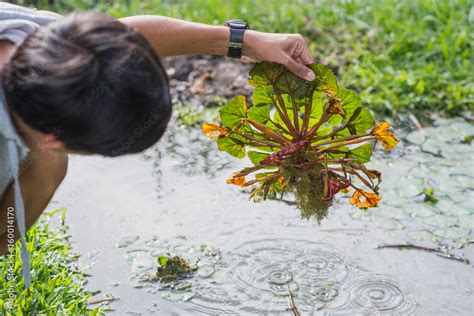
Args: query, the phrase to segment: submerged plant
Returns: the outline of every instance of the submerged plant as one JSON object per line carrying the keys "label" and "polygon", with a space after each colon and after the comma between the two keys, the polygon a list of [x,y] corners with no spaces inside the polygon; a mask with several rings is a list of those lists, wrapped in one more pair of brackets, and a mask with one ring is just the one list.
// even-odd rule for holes
{"label": "submerged plant", "polygon": [[[238,96],[232,99],[219,110],[221,125],[205,123],[202,127],[203,133],[212,139],[216,139],[218,148],[237,158],[243,158],[247,156],[254,165],[234,173],[227,183],[245,187],[253,187],[251,196],[255,201],[264,200],[270,195],[274,197],[281,196],[286,192],[294,193],[297,205],[303,218],[315,217],[319,221],[326,215],[335,195],[340,191],[355,190],[349,202],[361,208],[377,207],[381,199],[378,192],[381,175],[380,171],[368,169],[364,164],[370,161],[375,144],[380,143],[386,151],[391,150],[399,141],[392,132],[390,124],[383,122],[377,125],[369,111],[361,105],[361,100],[354,92],[338,86],[335,75],[327,66],[319,64],[309,65],[317,77],[311,82],[298,78],[281,65],[265,62],[255,64],[250,73],[249,83],[255,88],[251,99],[252,105],[248,104],[245,96]],[[254,173],[253,179],[247,178]]]}

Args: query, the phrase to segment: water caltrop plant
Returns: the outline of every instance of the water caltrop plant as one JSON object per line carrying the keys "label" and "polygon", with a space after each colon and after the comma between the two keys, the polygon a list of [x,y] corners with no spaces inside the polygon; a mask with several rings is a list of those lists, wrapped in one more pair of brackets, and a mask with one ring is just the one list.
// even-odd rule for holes
{"label": "water caltrop plant", "polygon": [[283,196],[286,192],[294,194],[297,206],[303,218],[315,218],[319,221],[327,215],[328,208],[332,203],[335,195],[342,191],[354,190],[350,203],[361,208],[377,207],[381,199],[378,191],[382,173],[364,166],[370,160],[376,143],[380,143],[386,151],[391,150],[400,140],[392,133],[390,124],[386,122],[376,124],[372,114],[361,104],[361,100],[356,93],[339,86],[331,69],[323,64],[313,64],[309,65],[317,77],[313,81],[309,82],[297,77],[281,65],[261,61],[252,68],[248,82],[255,88],[249,104],[244,96],[237,96],[224,105],[220,110],[221,125],[206,123],[202,126],[203,133],[212,139],[216,139],[218,148],[237,158],[248,157],[254,165],[234,173],[227,183],[252,188],[251,198],[257,201],[264,200],[269,196],[274,198]]}
{"label": "water caltrop plant", "polygon": [[157,259],[159,266],[157,270],[156,275],[157,279],[162,282],[167,282],[171,281],[188,276],[197,269],[197,266],[192,266],[183,258],[179,256],[170,257],[166,256],[161,256]]}

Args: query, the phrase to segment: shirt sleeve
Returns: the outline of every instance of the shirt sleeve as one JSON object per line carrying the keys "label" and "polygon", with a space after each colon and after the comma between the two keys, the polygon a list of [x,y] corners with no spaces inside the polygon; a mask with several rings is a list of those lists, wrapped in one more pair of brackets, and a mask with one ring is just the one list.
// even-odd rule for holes
{"label": "shirt sleeve", "polygon": [[0,40],[8,40],[12,42],[16,45],[20,45],[26,38],[30,34],[42,25],[45,25],[57,19],[52,16],[44,14],[33,9],[23,7],[4,2],[0,2]]}

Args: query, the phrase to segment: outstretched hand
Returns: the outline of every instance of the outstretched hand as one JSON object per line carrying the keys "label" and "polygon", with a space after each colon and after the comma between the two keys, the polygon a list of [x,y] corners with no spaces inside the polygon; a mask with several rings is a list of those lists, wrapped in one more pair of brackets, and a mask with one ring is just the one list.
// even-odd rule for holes
{"label": "outstretched hand", "polygon": [[305,66],[314,62],[312,57],[303,37],[299,34],[279,34],[258,32],[249,30],[245,32],[244,36],[243,55],[261,61],[267,61],[281,64],[285,66],[296,75],[308,81],[314,80],[315,76],[311,69]]}

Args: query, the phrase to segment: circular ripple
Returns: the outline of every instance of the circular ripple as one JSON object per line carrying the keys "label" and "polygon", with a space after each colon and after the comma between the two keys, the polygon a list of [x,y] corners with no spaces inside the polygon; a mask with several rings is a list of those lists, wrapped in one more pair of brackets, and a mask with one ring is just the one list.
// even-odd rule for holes
{"label": "circular ripple", "polygon": [[302,277],[309,280],[318,280],[319,282],[328,281],[341,283],[345,281],[349,275],[348,268],[344,259],[339,254],[323,250],[318,250],[317,252],[306,254],[308,255],[297,258],[297,263],[302,269]]}
{"label": "circular ripple", "polygon": [[413,315],[417,305],[410,301],[405,290],[404,290],[392,280],[383,277],[375,276],[366,276],[354,280],[345,288],[345,292],[349,293],[351,305],[358,310],[366,312],[395,312],[398,314],[407,314]]}
{"label": "circular ripple", "polygon": [[[302,240],[280,239],[272,239],[246,243],[237,248],[235,252],[234,265],[230,272],[230,277],[238,291],[246,294],[251,299],[256,298],[268,307],[262,308],[262,311],[271,311],[266,308],[276,311],[281,311],[288,307],[285,298],[290,291],[298,302],[298,307],[304,311],[311,310],[316,304],[333,299],[331,297],[337,296],[339,286],[349,278],[352,272],[344,257],[333,250],[327,244],[309,242]],[[320,297],[311,293],[311,285],[328,283],[334,284],[334,288],[326,294],[320,293]]]}
{"label": "circular ripple", "polygon": [[194,280],[193,287],[194,296],[181,305],[191,313],[200,313],[216,315],[231,314],[284,314],[288,307],[288,293],[292,294],[300,312],[309,313],[324,305],[325,311],[330,314],[364,314],[391,313],[413,315],[417,306],[407,297],[406,292],[394,282],[382,276],[366,274],[347,262],[345,258],[329,245],[301,240],[281,239],[266,239],[242,244],[230,253],[224,254],[214,273],[206,278],[199,277]]}
{"label": "circular ripple", "polygon": [[276,271],[272,271],[268,277],[267,281],[271,284],[280,286],[285,285],[293,281],[293,276],[290,271],[282,270],[274,270]]}
{"label": "circular ripple", "polygon": [[[349,279],[353,271],[346,262],[343,256],[332,250],[331,246],[302,240],[280,239],[265,239],[245,243],[239,246],[233,251],[224,255],[222,264],[216,267],[216,273],[206,279],[199,279],[198,284],[192,288],[196,295],[184,304],[185,308],[190,311],[213,314],[220,314],[231,312],[238,314],[276,314],[285,313],[288,306],[288,296],[289,292],[293,295],[300,311],[311,311],[324,300],[329,301],[338,294],[338,288]],[[332,289],[327,289],[325,294],[322,289],[316,294],[311,292],[311,285],[316,284],[326,284],[327,279],[331,281]]]}
{"label": "circular ripple", "polygon": [[247,243],[238,248],[236,252],[240,260],[237,262],[234,273],[231,275],[236,285],[244,289],[253,288],[260,291],[269,291],[269,284],[273,280],[282,283],[276,285],[282,285],[287,284],[293,281],[300,285],[310,285],[317,282],[321,283],[325,281],[333,283],[342,283],[349,277],[350,273],[348,266],[342,256],[335,252],[327,249],[327,245],[298,240],[293,240],[282,239],[278,240],[266,240]]}
{"label": "circular ripple", "polygon": [[318,300],[324,303],[327,303],[332,301],[338,296],[339,292],[337,285],[330,284],[322,285],[318,283],[314,284],[311,288],[311,294]]}

